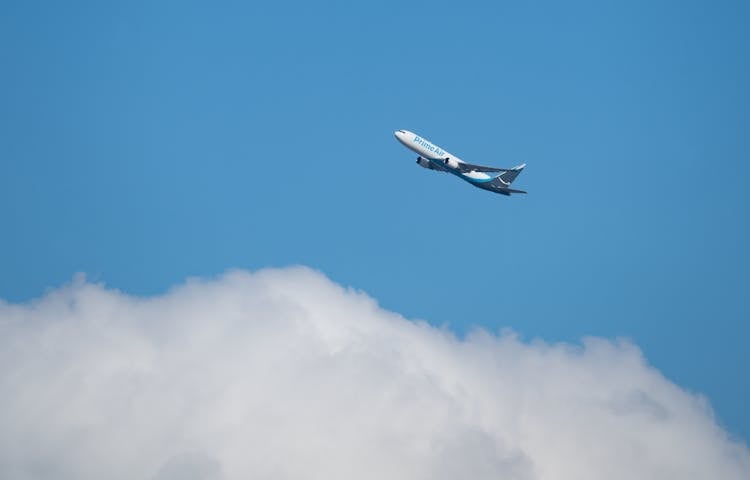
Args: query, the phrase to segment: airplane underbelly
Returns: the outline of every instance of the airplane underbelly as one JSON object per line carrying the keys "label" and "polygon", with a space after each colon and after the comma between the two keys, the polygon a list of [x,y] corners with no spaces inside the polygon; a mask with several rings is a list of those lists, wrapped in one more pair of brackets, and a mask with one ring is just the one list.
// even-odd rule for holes
{"label": "airplane underbelly", "polygon": [[462,176],[464,179],[472,183],[482,183],[491,181],[494,177],[491,177],[485,173],[481,172],[472,171],[472,172],[463,173]]}

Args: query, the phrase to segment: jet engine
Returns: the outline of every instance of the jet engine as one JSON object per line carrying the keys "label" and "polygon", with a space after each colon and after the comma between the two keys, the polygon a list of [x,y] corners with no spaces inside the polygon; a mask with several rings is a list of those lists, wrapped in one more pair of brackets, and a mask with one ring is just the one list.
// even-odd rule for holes
{"label": "jet engine", "polygon": [[459,165],[457,161],[449,157],[445,157],[447,158],[443,159],[443,163],[447,166],[454,169],[457,169]]}
{"label": "jet engine", "polygon": [[416,162],[418,165],[424,168],[430,169],[432,168],[430,164],[429,160],[426,159],[420,156],[421,157],[417,157]]}

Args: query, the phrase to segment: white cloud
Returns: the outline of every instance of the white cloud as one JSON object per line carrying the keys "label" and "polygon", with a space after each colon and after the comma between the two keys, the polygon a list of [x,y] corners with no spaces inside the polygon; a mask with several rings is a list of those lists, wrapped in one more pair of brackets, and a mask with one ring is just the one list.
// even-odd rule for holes
{"label": "white cloud", "polygon": [[295,268],[254,273],[232,272],[215,281],[192,281],[164,295],[142,300],[80,280],[24,305],[0,304],[0,479],[154,479],[499,479],[749,479],[750,450],[733,440],[716,424],[706,400],[676,387],[649,365],[631,343],[589,338],[582,345],[523,343],[511,334],[497,336],[478,332],[461,341],[448,332],[383,310],[365,294],[340,287],[313,270]]}

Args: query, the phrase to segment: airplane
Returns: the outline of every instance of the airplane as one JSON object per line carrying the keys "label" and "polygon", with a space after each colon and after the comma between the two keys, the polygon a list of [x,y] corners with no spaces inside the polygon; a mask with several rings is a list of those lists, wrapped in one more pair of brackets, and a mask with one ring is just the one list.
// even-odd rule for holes
{"label": "airplane", "polygon": [[[416,163],[422,167],[433,170],[450,173],[479,188],[504,195],[509,196],[513,193],[528,193],[522,190],[511,189],[510,185],[521,172],[527,164],[523,164],[509,169],[482,166],[467,163],[418,135],[406,130],[398,130],[394,132],[397,140],[406,147],[418,154]],[[502,172],[495,176],[496,172]]]}

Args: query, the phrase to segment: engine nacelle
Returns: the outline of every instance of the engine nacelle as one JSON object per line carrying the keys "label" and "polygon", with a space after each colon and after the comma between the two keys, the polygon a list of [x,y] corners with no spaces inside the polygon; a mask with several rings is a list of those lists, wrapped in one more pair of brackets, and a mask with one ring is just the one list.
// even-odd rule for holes
{"label": "engine nacelle", "polygon": [[449,157],[445,157],[447,158],[443,159],[443,163],[447,166],[453,169],[457,169],[459,166],[458,162],[454,159]]}
{"label": "engine nacelle", "polygon": [[421,157],[417,157],[416,162],[419,166],[424,167],[422,168],[432,169],[432,167],[429,161],[429,160],[426,159],[420,156]]}

